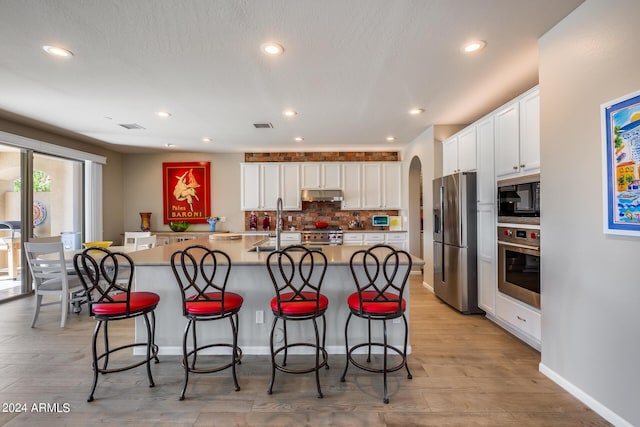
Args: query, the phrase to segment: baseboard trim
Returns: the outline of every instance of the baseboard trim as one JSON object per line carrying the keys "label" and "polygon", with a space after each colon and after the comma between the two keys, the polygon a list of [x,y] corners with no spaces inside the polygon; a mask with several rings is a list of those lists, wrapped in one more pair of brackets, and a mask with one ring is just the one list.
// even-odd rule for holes
{"label": "baseboard trim", "polygon": [[557,384],[569,393],[601,416],[609,422],[618,427],[633,427],[631,423],[627,421],[615,413],[578,387],[573,384],[541,362],[539,363],[539,371]]}
{"label": "baseboard trim", "polygon": [[434,293],[434,289],[433,286],[428,283],[424,281],[423,282],[422,284],[424,288],[428,290],[432,293]]}

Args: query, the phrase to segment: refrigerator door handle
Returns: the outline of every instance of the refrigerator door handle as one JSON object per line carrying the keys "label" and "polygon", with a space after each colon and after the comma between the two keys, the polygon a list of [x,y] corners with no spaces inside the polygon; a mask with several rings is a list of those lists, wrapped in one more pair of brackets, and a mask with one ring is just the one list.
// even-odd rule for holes
{"label": "refrigerator door handle", "polygon": [[446,226],[444,222],[446,217],[445,214],[445,189],[444,185],[439,188],[440,198],[440,215],[441,221],[440,223],[442,231],[441,230],[442,236],[442,252],[441,256],[442,264],[441,269],[442,283],[446,283],[445,270],[446,265],[445,262],[445,241],[446,243],[445,234]]}

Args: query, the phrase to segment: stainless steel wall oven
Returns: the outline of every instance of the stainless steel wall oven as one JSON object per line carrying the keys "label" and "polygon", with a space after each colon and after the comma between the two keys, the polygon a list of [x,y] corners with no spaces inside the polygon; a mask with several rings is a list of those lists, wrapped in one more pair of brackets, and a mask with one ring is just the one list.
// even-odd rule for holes
{"label": "stainless steel wall oven", "polygon": [[540,228],[520,228],[500,226],[498,230],[498,288],[501,292],[539,309],[540,307]]}

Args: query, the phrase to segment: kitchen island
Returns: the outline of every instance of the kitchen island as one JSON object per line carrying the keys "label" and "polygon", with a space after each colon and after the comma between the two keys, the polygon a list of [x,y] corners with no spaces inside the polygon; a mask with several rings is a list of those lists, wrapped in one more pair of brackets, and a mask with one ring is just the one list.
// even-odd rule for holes
{"label": "kitchen island", "polygon": [[[156,343],[160,349],[160,354],[182,355],[182,338],[186,321],[182,314],[181,295],[170,265],[170,257],[175,251],[194,244],[199,244],[226,252],[233,263],[226,290],[243,295],[244,302],[239,314],[239,327],[238,342],[244,354],[269,354],[269,337],[273,317],[269,304],[275,293],[266,266],[267,252],[249,250],[266,236],[243,235],[239,239],[227,240],[211,240],[207,237],[161,246],[129,254],[135,263],[135,290],[156,292],[161,298],[156,310]],[[344,354],[344,327],[348,314],[346,299],[355,289],[349,266],[349,260],[352,254],[364,246],[336,246],[326,245],[321,247],[328,260],[328,267],[321,290],[329,298],[329,307],[326,313],[327,326],[326,349],[329,354]],[[229,327],[217,323],[203,322],[198,325],[199,341],[212,340],[227,341],[231,340]],[[352,344],[366,339],[366,322],[353,320],[349,329],[349,339]],[[312,327],[305,322],[291,322],[287,328],[291,342],[301,335],[308,338]],[[404,334],[404,324],[388,322],[389,343],[401,347]],[[146,334],[143,322],[139,318],[136,322],[136,340]],[[414,264],[423,265],[423,260],[413,257]],[[282,339],[282,330],[276,330],[276,339]],[[409,300],[409,286],[405,290],[405,298]],[[145,349],[135,349],[142,354]],[[410,316],[407,309],[407,321]]]}

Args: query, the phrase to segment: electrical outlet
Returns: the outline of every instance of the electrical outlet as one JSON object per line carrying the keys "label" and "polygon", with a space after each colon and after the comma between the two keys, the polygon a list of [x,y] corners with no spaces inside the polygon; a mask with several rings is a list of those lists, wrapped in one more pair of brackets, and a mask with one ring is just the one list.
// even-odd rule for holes
{"label": "electrical outlet", "polygon": [[226,217],[220,217],[219,220],[221,222],[226,222]]}
{"label": "electrical outlet", "polygon": [[288,216],[288,222],[292,222],[292,216],[290,216],[292,215]]}
{"label": "electrical outlet", "polygon": [[256,322],[257,324],[261,324],[264,323],[264,312],[263,310],[260,310],[256,311]]}

